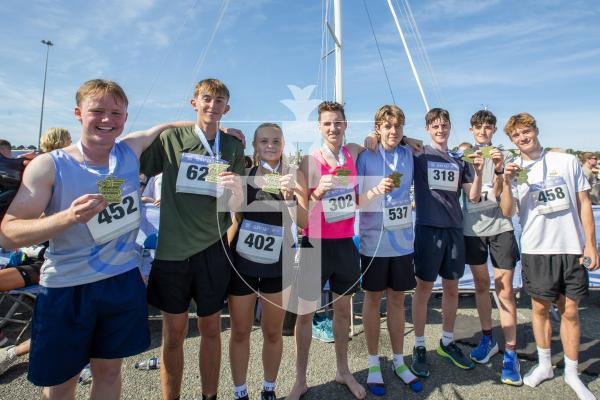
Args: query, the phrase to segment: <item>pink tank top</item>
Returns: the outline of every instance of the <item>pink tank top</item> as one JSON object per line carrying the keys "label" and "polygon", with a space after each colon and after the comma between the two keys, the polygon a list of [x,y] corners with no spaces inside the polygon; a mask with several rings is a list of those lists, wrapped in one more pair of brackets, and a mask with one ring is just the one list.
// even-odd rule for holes
{"label": "pink tank top", "polygon": [[[336,239],[343,238],[352,238],[354,235],[355,216],[336,222],[326,223],[321,200],[309,211],[309,218],[307,227],[303,230],[303,234],[310,238]],[[323,157],[320,148],[311,154],[316,166],[320,171],[321,175],[333,175],[337,169],[346,169],[351,171],[348,178],[349,187],[353,187],[356,201],[356,181],[357,171],[352,157],[344,145],[342,148],[344,152],[345,162],[343,166],[330,167]],[[309,197],[315,189],[316,188],[309,188]],[[318,229],[319,221],[321,229]]]}

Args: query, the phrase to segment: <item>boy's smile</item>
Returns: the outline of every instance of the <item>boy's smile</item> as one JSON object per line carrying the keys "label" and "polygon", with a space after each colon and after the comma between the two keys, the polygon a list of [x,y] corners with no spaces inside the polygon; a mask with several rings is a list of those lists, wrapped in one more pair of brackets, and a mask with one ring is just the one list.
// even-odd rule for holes
{"label": "boy's smile", "polygon": [[386,151],[392,149],[398,146],[404,136],[403,131],[403,125],[397,123],[396,118],[391,118],[384,122],[376,128],[377,133],[381,134],[381,143]]}
{"label": "boy's smile", "polygon": [[325,141],[338,148],[343,144],[344,135],[347,125],[343,118],[342,114],[340,112],[326,111],[321,113],[319,124],[319,128]]}
{"label": "boy's smile", "polygon": [[219,94],[212,94],[204,92],[199,94],[197,98],[190,100],[193,107],[197,112],[197,116],[199,125],[215,124],[219,122],[223,115],[229,111],[228,99],[226,96]]}
{"label": "boy's smile", "polygon": [[114,96],[110,95],[97,95],[87,97],[82,101],[81,105],[75,108],[75,116],[82,124],[82,134],[95,142],[99,144],[113,144],[115,139],[122,133],[127,117],[127,108],[122,101],[116,100]]}
{"label": "boy's smile", "polygon": [[451,125],[449,121],[439,118],[441,119],[437,119],[427,126],[426,128],[432,139],[432,143],[442,146],[447,146],[448,139],[450,134]]}
{"label": "boy's smile", "polygon": [[485,145],[491,144],[493,135],[496,131],[496,127],[488,123],[484,123],[477,126],[472,126],[469,130],[473,133],[476,144]]}

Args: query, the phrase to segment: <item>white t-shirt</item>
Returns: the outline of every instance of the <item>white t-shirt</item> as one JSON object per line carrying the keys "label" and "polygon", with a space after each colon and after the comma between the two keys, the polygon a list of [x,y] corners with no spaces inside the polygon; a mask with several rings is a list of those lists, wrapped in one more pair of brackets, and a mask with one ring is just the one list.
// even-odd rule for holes
{"label": "white t-shirt", "polygon": [[145,189],[141,196],[152,198],[156,201],[159,201],[161,198],[162,174],[162,173],[155,176],[151,177],[148,181]]}
{"label": "white t-shirt", "polygon": [[[533,161],[525,161],[520,158],[515,159],[516,163],[530,169],[527,184],[518,184],[513,180],[513,194],[518,201],[518,210],[522,229],[521,240],[521,252],[527,254],[571,254],[578,255],[582,254],[584,239],[583,231],[577,207],[577,193],[590,189],[589,185],[576,158],[569,154],[550,152],[544,154],[540,159]],[[550,203],[556,204],[553,212]]]}

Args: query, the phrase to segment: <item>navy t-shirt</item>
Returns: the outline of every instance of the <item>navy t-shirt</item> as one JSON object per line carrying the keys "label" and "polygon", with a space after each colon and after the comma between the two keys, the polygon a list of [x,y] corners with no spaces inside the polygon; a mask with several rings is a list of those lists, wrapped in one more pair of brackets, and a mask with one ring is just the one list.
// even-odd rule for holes
{"label": "navy t-shirt", "polygon": [[465,167],[465,162],[461,160],[459,156],[453,157],[446,152],[438,150],[430,146],[426,145],[421,153],[414,156],[414,177],[416,212],[416,224],[442,228],[455,228],[462,229],[462,211],[460,203],[460,195],[463,183],[472,183],[474,178],[473,169]]}

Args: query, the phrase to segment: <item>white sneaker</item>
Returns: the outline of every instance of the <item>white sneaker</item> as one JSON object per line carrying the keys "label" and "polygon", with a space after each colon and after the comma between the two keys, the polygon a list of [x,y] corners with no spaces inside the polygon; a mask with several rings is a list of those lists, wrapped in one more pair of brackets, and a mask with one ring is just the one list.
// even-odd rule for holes
{"label": "white sneaker", "polygon": [[16,353],[13,351],[9,351],[10,349],[14,349],[15,346],[8,346],[8,347],[0,349],[0,375],[7,371],[17,358]]}

